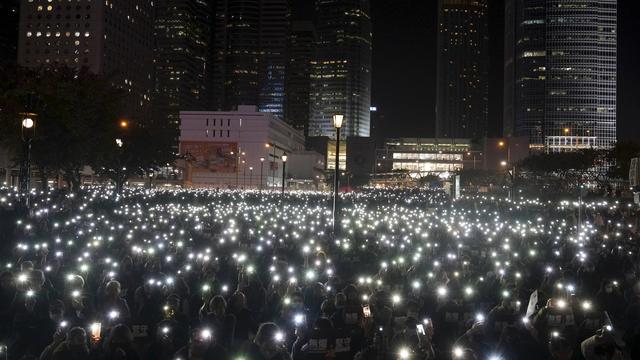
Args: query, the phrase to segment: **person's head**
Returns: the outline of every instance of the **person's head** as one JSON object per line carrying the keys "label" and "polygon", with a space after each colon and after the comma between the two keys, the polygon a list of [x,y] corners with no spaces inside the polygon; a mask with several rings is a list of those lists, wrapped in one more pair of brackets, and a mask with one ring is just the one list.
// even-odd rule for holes
{"label": "person's head", "polygon": [[14,283],[13,276],[10,272],[6,271],[0,273],[0,287],[5,290],[10,289],[14,287]]}
{"label": "person's head", "polygon": [[321,311],[322,315],[328,317],[332,315],[335,311],[335,305],[333,301],[328,300],[324,300],[321,305]]}
{"label": "person's head", "polygon": [[358,302],[358,293],[357,289],[354,284],[349,284],[342,290],[345,295],[347,302]]}
{"label": "person's head", "polygon": [[86,333],[84,329],[80,327],[75,327],[70,329],[66,336],[66,342],[69,349],[73,354],[81,354],[85,355],[89,353],[89,350],[87,342],[87,337]]}
{"label": "person's head", "polygon": [[274,323],[264,323],[260,325],[260,326],[254,339],[254,343],[260,348],[260,351],[265,358],[270,358],[276,355],[282,346],[282,334],[278,326]]}
{"label": "person's head", "polygon": [[216,295],[210,300],[209,305],[209,311],[215,315],[217,317],[223,317],[226,311],[226,302],[222,296],[218,295]]}
{"label": "person's head", "polygon": [[212,330],[208,328],[199,328],[192,331],[189,346],[190,352],[195,356],[203,356],[212,344],[215,344],[215,340],[214,335]]}
{"label": "person's head", "polygon": [[232,295],[232,296],[229,302],[229,307],[231,311],[235,312],[240,310],[244,308],[246,308],[246,297],[243,292],[237,291]]}
{"label": "person's head", "polygon": [[117,299],[120,295],[121,289],[121,285],[118,281],[114,280],[111,280],[106,284],[105,289],[105,295],[109,298],[113,299]]}
{"label": "person's head", "polygon": [[560,360],[567,360],[571,359],[573,354],[573,350],[571,345],[567,339],[561,336],[553,336],[549,341],[548,347],[553,359]]}
{"label": "person's head", "polygon": [[337,293],[335,297],[334,304],[336,308],[343,308],[346,302],[346,297],[344,293],[340,292],[338,293]]}
{"label": "person's head", "polygon": [[65,289],[70,290],[76,290],[83,289],[85,282],[82,276],[74,274],[68,274],[66,278],[65,285]]}
{"label": "person's head", "polygon": [[60,270],[61,264],[60,260],[55,258],[48,261],[48,265],[50,273],[55,274]]}
{"label": "person's head", "polygon": [[32,261],[25,261],[20,264],[20,270],[21,272],[25,272],[30,271],[34,269],[34,265]]}
{"label": "person's head", "polygon": [[133,342],[133,335],[131,331],[127,326],[122,324],[118,324],[112,329],[106,342],[105,341],[105,345],[112,349],[119,347],[121,348],[130,346]]}
{"label": "person's head", "polygon": [[60,300],[54,300],[50,303],[49,308],[49,319],[55,322],[59,322],[62,321],[64,313],[64,303]]}
{"label": "person's head", "polygon": [[291,308],[296,309],[300,309],[304,308],[304,297],[302,293],[298,291],[294,291],[291,295],[290,297],[291,303]]}
{"label": "person's head", "polygon": [[29,280],[30,288],[35,291],[40,291],[42,288],[45,282],[45,277],[44,273],[40,270],[32,270],[30,271],[29,272]]}

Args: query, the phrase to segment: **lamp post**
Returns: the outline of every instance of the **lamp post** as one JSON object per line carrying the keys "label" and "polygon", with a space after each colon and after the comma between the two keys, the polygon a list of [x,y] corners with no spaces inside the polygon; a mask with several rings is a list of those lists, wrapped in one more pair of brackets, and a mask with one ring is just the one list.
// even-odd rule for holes
{"label": "lamp post", "polygon": [[243,189],[246,188],[246,161],[243,159],[241,162],[243,166]]}
{"label": "lamp post", "polygon": [[281,193],[284,193],[285,189],[286,175],[286,164],[288,157],[286,154],[283,154],[282,157],[283,166],[282,177],[282,184]]}
{"label": "lamp post", "polygon": [[20,171],[20,192],[25,194],[25,202],[27,207],[29,206],[30,178],[30,163],[32,142],[35,131],[36,124],[35,119],[37,115],[34,113],[21,113],[22,118],[21,125],[21,135],[23,143],[23,160]]}
{"label": "lamp post", "polygon": [[268,150],[268,148],[273,148],[272,158],[271,162],[272,160],[271,172],[272,182],[271,186],[273,187],[277,186],[275,180],[275,163],[276,149],[275,145],[273,145],[270,143],[266,143],[265,146]]}
{"label": "lamp post", "polygon": [[250,173],[249,184],[249,188],[252,188],[252,179],[253,167],[251,166],[249,167]]}
{"label": "lamp post", "polygon": [[260,188],[262,191],[263,185],[263,168],[265,159],[264,157],[260,157],[261,166],[260,171]]}
{"label": "lamp post", "polygon": [[116,175],[116,192],[119,194],[122,190],[122,185],[124,176],[123,172],[125,168],[122,165],[123,152],[122,147],[123,149],[124,141],[120,138],[116,138],[115,143],[118,149],[118,157]]}
{"label": "lamp post", "polygon": [[332,223],[334,235],[335,236],[336,225],[337,209],[337,201],[339,182],[339,158],[340,136],[340,130],[342,126],[344,118],[344,115],[337,114],[333,116],[333,125],[336,130],[336,144],[335,163],[333,203],[333,223]]}

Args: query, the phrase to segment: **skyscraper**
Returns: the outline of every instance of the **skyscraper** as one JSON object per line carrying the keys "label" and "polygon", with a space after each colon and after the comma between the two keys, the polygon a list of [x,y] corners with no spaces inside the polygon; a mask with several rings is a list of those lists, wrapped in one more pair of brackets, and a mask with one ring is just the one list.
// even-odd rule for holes
{"label": "skyscraper", "polygon": [[127,94],[120,115],[143,120],[148,117],[153,86],[153,4],[152,0],[104,1],[78,0],[73,2],[53,2],[45,0],[21,1],[19,34],[18,63],[23,66],[35,68],[61,66],[76,68],[86,67],[93,73],[105,75],[109,78],[114,86],[121,89]]}
{"label": "skyscraper", "polygon": [[342,133],[346,136],[370,136],[372,29],[369,0],[316,0],[316,52],[311,64],[311,79],[309,127],[309,135],[335,137],[335,130],[332,124],[332,115],[337,114],[345,115]]}
{"label": "skyscraper", "polygon": [[0,65],[5,64],[15,64],[17,60],[17,43],[18,35],[19,9],[20,5],[18,0],[5,0],[0,3]]}
{"label": "skyscraper", "polygon": [[[533,150],[566,151],[588,148],[607,148],[613,146],[616,140],[616,117],[617,13],[617,0],[573,0],[569,3],[558,0],[508,0],[506,12],[508,16],[505,42],[506,52],[505,75],[505,131],[507,135],[528,136]],[[513,66],[508,65],[512,59]]]}
{"label": "skyscraper", "polygon": [[290,29],[290,11],[289,0],[262,0],[260,6],[260,26],[259,39],[260,45],[259,72],[259,111],[273,113],[282,119],[284,118],[285,84],[285,72],[287,61],[286,51],[288,34]]}
{"label": "skyscraper", "polygon": [[614,146],[616,139],[617,53],[617,0],[574,0],[569,4],[560,0],[547,0],[547,24],[546,28],[547,60],[545,115],[545,147],[550,151],[559,151],[585,147],[606,148]]}
{"label": "skyscraper", "polygon": [[504,135],[509,136],[528,136],[532,149],[540,149],[544,142],[544,126],[546,71],[546,0],[507,0],[505,12],[505,71],[504,82],[505,90]]}
{"label": "skyscraper", "polygon": [[315,45],[315,33],[312,21],[292,21],[287,53],[288,57],[285,86],[285,114],[284,119],[295,128],[303,131],[307,135],[309,124],[309,102],[311,74],[311,61],[313,57]]}
{"label": "skyscraper", "polygon": [[185,111],[206,110],[210,98],[208,90],[207,78],[209,70],[207,65],[208,59],[209,43],[211,36],[210,24],[211,20],[211,9],[207,0],[156,0],[155,7],[156,14],[154,23],[156,43],[154,54],[155,64],[156,95],[154,100],[156,116],[160,118],[168,118],[175,123],[179,121],[179,111]]}
{"label": "skyscraper", "polygon": [[480,138],[486,135],[488,124],[488,66],[489,62],[488,45],[488,0],[439,0],[438,9],[438,41],[436,120],[436,136],[443,138]]}
{"label": "skyscraper", "polygon": [[261,111],[271,112],[283,117],[284,83],[286,59],[286,37],[289,25],[289,8],[287,0],[218,0],[215,6],[213,52],[213,107],[217,110],[234,110],[239,105],[257,105]]}

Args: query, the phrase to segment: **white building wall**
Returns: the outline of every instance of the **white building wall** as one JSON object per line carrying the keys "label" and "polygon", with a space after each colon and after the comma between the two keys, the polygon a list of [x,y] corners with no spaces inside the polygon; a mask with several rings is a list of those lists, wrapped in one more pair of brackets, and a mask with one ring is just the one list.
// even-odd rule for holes
{"label": "white building wall", "polygon": [[[304,137],[301,132],[294,129],[270,113],[259,113],[254,106],[240,106],[238,111],[227,112],[187,111],[180,113],[181,124],[180,147],[181,154],[186,154],[193,143],[211,149],[207,155],[198,157],[196,161],[188,161],[192,166],[191,185],[197,187],[259,188],[261,183],[260,177],[262,168],[262,188],[281,186],[282,178],[282,154],[304,149]],[[259,160],[264,157],[264,164]],[[209,160],[203,158],[208,156]]]}

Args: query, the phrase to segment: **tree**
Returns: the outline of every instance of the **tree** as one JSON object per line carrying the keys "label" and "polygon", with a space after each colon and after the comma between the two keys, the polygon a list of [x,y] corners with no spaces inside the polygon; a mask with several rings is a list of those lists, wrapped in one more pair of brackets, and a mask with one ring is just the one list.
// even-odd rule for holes
{"label": "tree", "polygon": [[99,139],[100,143],[99,147],[107,151],[102,151],[91,161],[91,166],[98,175],[111,179],[115,184],[118,191],[120,191],[125,182],[132,176],[143,176],[148,173],[173,164],[176,158],[174,146],[174,139],[176,139],[176,130],[169,125],[145,126],[139,123],[129,123],[126,127],[112,126],[106,134]]}
{"label": "tree", "polygon": [[584,181],[591,181],[601,184],[606,181],[606,171],[607,167],[606,156],[606,152],[590,149],[586,149],[579,151],[571,152],[545,153],[534,155],[524,159],[518,166],[522,170],[527,171],[536,176],[545,176],[553,178],[560,184],[567,189],[580,184]]}
{"label": "tree", "polygon": [[[130,175],[142,173],[142,169],[153,169],[173,162],[174,141],[177,137],[174,128],[163,124],[145,124],[139,119],[127,119],[131,126],[124,135],[119,127],[124,92],[112,86],[109,79],[91,73],[85,68],[78,70],[65,67],[33,70],[22,68],[0,68],[0,144],[14,154],[16,163],[23,160],[20,113],[29,112],[37,113],[36,130],[32,142],[31,158],[34,168],[38,169],[44,187],[49,176],[62,176],[73,190],[80,186],[80,172],[84,166],[89,165],[99,174],[119,172],[119,176],[108,176],[119,184],[123,184]],[[115,139],[126,137],[125,148],[116,148]],[[121,160],[123,166],[115,166]],[[127,167],[126,171],[118,170]]]}
{"label": "tree", "polygon": [[631,160],[632,158],[640,156],[640,144],[632,142],[618,142],[614,148],[607,152],[607,162],[611,164],[608,175],[613,179],[626,180],[628,179]]}

